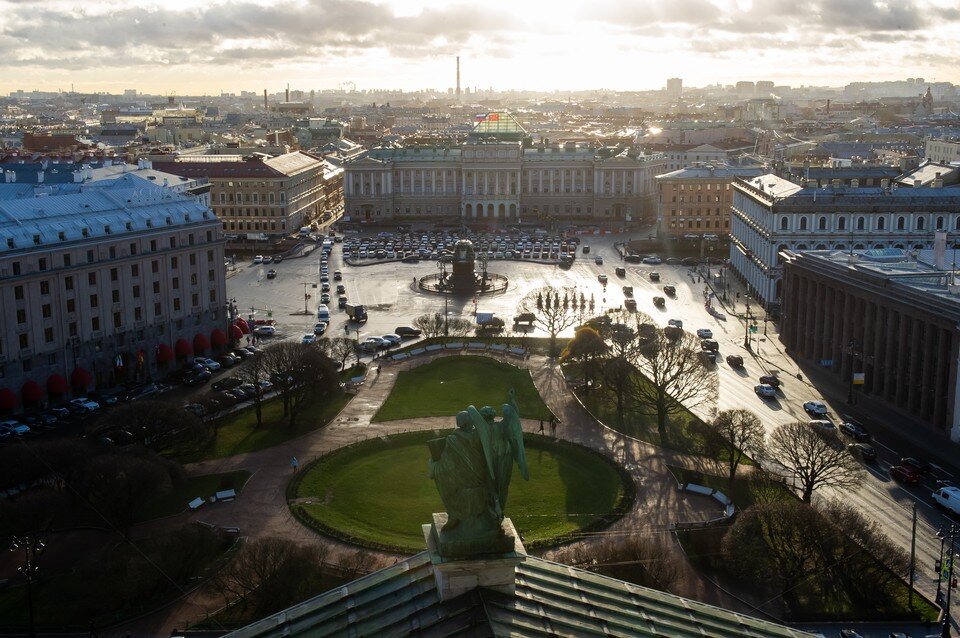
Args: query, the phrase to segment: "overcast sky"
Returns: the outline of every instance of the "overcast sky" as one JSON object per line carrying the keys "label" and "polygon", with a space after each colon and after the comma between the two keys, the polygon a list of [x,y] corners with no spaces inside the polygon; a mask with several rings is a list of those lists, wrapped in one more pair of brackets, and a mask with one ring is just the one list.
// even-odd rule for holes
{"label": "overcast sky", "polygon": [[960,83],[960,4],[955,0],[492,0],[468,3],[439,0],[167,0],[163,2],[119,0],[0,0],[0,92],[39,89],[118,92],[126,88],[177,94],[280,90],[289,82],[292,88],[323,90],[351,80],[359,88],[445,89],[455,85],[455,55],[461,55],[462,86],[547,90],[601,88],[636,90],[662,87],[668,77],[682,77],[686,86],[768,79],[780,84],[842,85],[853,80],[885,80],[912,77]]}

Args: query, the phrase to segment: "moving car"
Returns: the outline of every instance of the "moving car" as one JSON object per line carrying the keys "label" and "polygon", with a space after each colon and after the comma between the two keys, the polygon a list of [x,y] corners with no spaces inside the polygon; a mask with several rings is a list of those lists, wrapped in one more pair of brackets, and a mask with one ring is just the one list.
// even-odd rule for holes
{"label": "moving car", "polygon": [[595,263],[598,265],[603,265],[603,258],[601,255],[597,255],[595,259]]}
{"label": "moving car", "polygon": [[274,336],[276,332],[274,326],[265,325],[261,325],[255,327],[253,331],[255,335],[260,336]]}
{"label": "moving car", "polygon": [[824,419],[817,419],[809,421],[808,425],[823,434],[835,435],[836,431],[836,426],[831,421]]}
{"label": "moving car", "polygon": [[615,269],[615,273],[616,275],[621,277],[625,277],[626,273],[626,271],[624,267],[616,267]]}
{"label": "moving car", "polygon": [[316,335],[313,333],[307,333],[302,336],[301,343],[305,345],[316,344]]}
{"label": "moving car", "polygon": [[342,272],[338,270],[334,272],[334,281],[338,281],[342,280]]}
{"label": "moving car", "polygon": [[726,360],[727,364],[734,368],[743,368],[743,360],[742,356],[736,355],[727,355]]}
{"label": "moving car", "polygon": [[664,298],[659,296],[655,296],[654,298],[653,296],[653,302],[656,307],[664,307],[665,305],[665,300]]}
{"label": "moving car", "polygon": [[323,335],[329,325],[325,322],[320,321],[316,323],[314,327],[314,335]]}
{"label": "moving car", "polygon": [[604,274],[600,274],[598,277],[598,281],[602,284],[606,285],[606,284],[608,280],[607,276]]}
{"label": "moving car", "polygon": [[667,285],[663,287],[663,289],[666,295],[671,296],[671,297],[676,296],[676,290],[674,286],[670,285]]}
{"label": "moving car", "polygon": [[589,254],[591,250],[591,249],[589,245],[584,245],[582,249],[583,254]]}
{"label": "moving car", "polygon": [[712,330],[703,328],[696,330],[697,337],[701,339],[712,339],[713,335]]}
{"label": "moving car", "polygon": [[764,384],[760,384],[755,386],[755,393],[760,397],[765,399],[776,398],[776,389],[769,385]]}
{"label": "moving car", "polygon": [[682,320],[678,319],[671,319],[669,320],[668,321],[668,326],[671,326],[683,329],[683,324]]}
{"label": "moving car", "polygon": [[273,279],[276,277],[277,273],[275,270],[271,269],[266,274],[267,279]]}
{"label": "moving car", "polygon": [[850,421],[845,421],[840,424],[839,428],[841,432],[859,442],[871,440],[871,435],[860,424]]}
{"label": "moving car", "polygon": [[701,342],[701,348],[706,351],[717,352],[719,351],[719,343],[712,339],[703,339]]}
{"label": "moving car", "polygon": [[871,446],[865,443],[852,443],[847,446],[848,451],[854,456],[859,458],[865,462],[871,462],[876,460],[877,456],[876,450]]}
{"label": "moving car", "polygon": [[908,466],[898,465],[890,468],[889,472],[891,479],[907,484],[917,484],[920,482],[921,478],[920,474]]}
{"label": "moving car", "polygon": [[395,328],[394,333],[402,337],[409,337],[413,338],[421,336],[422,332],[421,330],[406,326],[402,326]]}
{"label": "moving car", "polygon": [[925,460],[914,457],[904,457],[900,459],[900,464],[910,468],[919,474],[929,474],[931,470],[930,464]]}
{"label": "moving car", "polygon": [[828,415],[828,407],[821,401],[808,401],[803,404],[804,409],[809,415],[820,416]]}
{"label": "moving car", "polygon": [[932,493],[932,498],[935,504],[951,511],[955,514],[960,514],[960,488],[951,486],[941,488]]}
{"label": "moving car", "polygon": [[764,375],[759,377],[759,382],[767,384],[779,388],[781,384],[780,380],[777,376],[771,375]]}
{"label": "moving car", "polygon": [[662,263],[662,259],[657,256],[653,255],[654,256],[647,256],[641,261],[645,264],[654,265],[658,265]]}
{"label": "moving car", "polygon": [[651,271],[649,274],[649,277],[652,282],[659,282],[660,280],[660,276],[659,272],[655,271]]}

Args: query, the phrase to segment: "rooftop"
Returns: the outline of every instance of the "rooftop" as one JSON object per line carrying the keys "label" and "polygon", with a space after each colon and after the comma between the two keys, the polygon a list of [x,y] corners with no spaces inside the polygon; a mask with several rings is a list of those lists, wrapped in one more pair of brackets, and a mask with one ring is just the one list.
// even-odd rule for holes
{"label": "rooftop", "polygon": [[739,177],[743,178],[756,177],[765,173],[767,169],[760,167],[746,167],[698,165],[680,169],[656,176],[656,180],[681,179],[699,179],[716,177],[719,178],[728,178]]}
{"label": "rooftop", "polygon": [[776,205],[779,210],[788,210],[793,206],[828,210],[838,208],[851,211],[865,209],[871,212],[884,212],[892,209],[908,212],[911,207],[928,211],[951,211],[960,210],[960,187],[935,188],[931,186],[882,188],[878,186],[854,188],[842,185],[838,187],[804,187],[771,173],[746,180],[735,180],[734,184],[757,198]]}
{"label": "rooftop", "polygon": [[203,155],[179,157],[171,161],[154,161],[154,167],[159,170],[188,177],[225,178],[229,177],[246,178],[268,177],[273,178],[293,176],[301,172],[319,167],[323,163],[321,159],[299,151],[295,151],[272,157],[261,155],[249,156],[227,155]]}

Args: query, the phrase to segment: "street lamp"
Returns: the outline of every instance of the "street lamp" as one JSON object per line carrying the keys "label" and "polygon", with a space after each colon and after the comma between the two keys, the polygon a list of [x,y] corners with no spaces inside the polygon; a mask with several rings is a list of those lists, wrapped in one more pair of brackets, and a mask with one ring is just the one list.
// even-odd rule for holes
{"label": "street lamp", "polygon": [[950,549],[948,557],[949,563],[947,582],[946,602],[944,608],[944,616],[941,633],[941,638],[949,638],[951,634],[950,631],[950,617],[951,595],[953,587],[953,572],[955,553],[955,544],[956,538],[960,530],[956,526],[952,524],[948,533],[950,544]]}
{"label": "street lamp", "polygon": [[27,595],[29,626],[29,638],[35,638],[36,634],[35,628],[34,607],[32,588],[33,581],[38,570],[38,555],[44,551],[45,545],[39,536],[27,534],[22,536],[13,536],[10,551],[15,552],[23,549],[24,557],[24,562],[17,571],[25,576],[27,583]]}

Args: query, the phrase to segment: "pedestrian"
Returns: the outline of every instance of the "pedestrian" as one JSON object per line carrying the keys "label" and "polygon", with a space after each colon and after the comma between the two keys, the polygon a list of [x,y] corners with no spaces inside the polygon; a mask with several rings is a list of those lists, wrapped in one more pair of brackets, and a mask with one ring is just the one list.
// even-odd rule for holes
{"label": "pedestrian", "polygon": [[290,463],[293,471],[294,473],[298,471],[299,465],[298,459],[294,456],[293,456]]}
{"label": "pedestrian", "polygon": [[538,433],[540,434],[544,434],[544,423],[542,419],[540,419],[539,424],[539,428]]}
{"label": "pedestrian", "polygon": [[381,367],[382,367],[379,363],[376,370],[376,373],[379,377],[379,375],[381,371]]}
{"label": "pedestrian", "polygon": [[554,417],[551,421],[551,436],[556,439],[556,431],[558,420]]}

